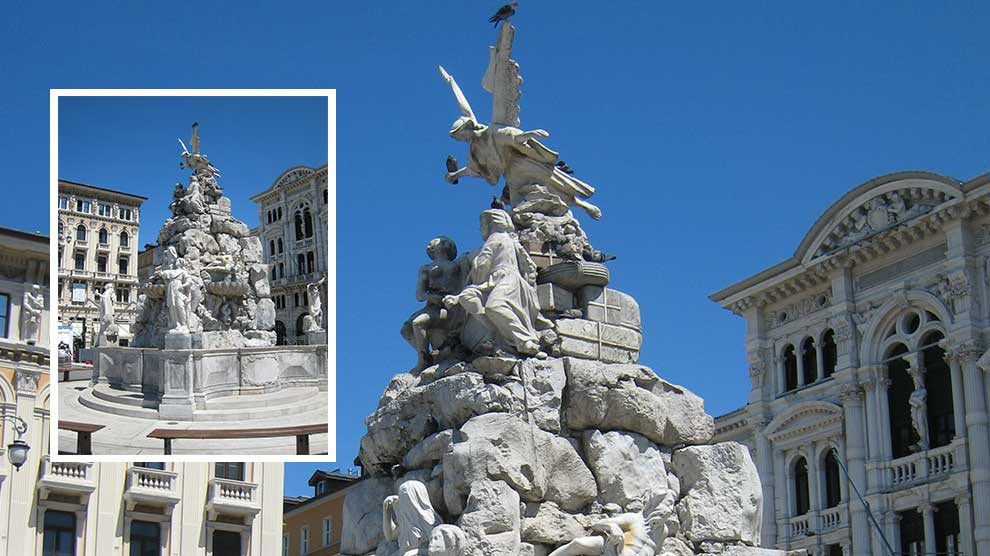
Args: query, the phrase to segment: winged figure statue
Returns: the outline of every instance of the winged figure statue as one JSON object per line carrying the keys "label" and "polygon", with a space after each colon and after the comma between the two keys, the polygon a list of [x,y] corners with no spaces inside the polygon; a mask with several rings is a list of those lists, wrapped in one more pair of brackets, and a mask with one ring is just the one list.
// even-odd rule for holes
{"label": "winged figure statue", "polygon": [[455,183],[462,177],[480,177],[493,186],[504,177],[512,206],[516,207],[525,202],[546,199],[549,193],[567,205],[580,207],[595,220],[601,218],[601,210],[586,200],[595,193],[594,187],[568,174],[557,166],[558,154],[538,141],[549,136],[547,131],[540,129],[525,131],[519,128],[519,104],[521,79],[518,64],[510,58],[515,28],[506,21],[500,29],[497,45],[490,48],[490,62],[482,80],[482,87],[493,96],[492,120],[489,125],[481,124],[454,78],[440,65],[439,72],[452,89],[462,115],[452,125],[450,136],[470,144],[467,165],[446,174],[446,181]]}

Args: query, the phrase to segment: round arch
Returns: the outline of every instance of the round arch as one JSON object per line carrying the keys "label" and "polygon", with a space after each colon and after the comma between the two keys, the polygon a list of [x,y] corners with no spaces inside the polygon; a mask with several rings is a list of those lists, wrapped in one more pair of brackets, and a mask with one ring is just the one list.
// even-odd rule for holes
{"label": "round arch", "polygon": [[[862,335],[862,340],[860,344],[860,361],[864,364],[874,364],[882,362],[885,350],[892,342],[887,340],[884,336],[885,332],[892,326],[896,324],[897,319],[909,309],[915,309],[932,313],[941,322],[941,326],[937,328],[947,337],[947,327],[953,323],[952,313],[941,300],[931,293],[921,290],[908,290],[892,297],[877,309],[872,319],[867,323]],[[913,347],[908,345],[909,350]]]}

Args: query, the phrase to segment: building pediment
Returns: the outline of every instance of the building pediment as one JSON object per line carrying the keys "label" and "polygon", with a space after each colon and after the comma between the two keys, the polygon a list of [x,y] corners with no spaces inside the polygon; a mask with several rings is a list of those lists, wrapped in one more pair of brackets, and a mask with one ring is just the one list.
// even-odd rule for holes
{"label": "building pediment", "polygon": [[297,166],[286,171],[274,182],[273,189],[282,187],[289,184],[304,178],[314,173],[315,169],[303,166]]}
{"label": "building pediment", "polygon": [[769,439],[776,444],[785,444],[790,441],[807,439],[813,437],[827,437],[841,431],[842,423],[842,409],[837,404],[821,401],[813,401],[799,404],[776,416],[767,426],[764,432]]}
{"label": "building pediment", "polygon": [[807,262],[824,257],[862,242],[868,242],[871,237],[905,224],[940,207],[961,199],[963,195],[960,182],[935,174],[916,172],[905,172],[878,178],[856,188],[841,199],[827,211],[812,228],[799,249],[802,261]]}

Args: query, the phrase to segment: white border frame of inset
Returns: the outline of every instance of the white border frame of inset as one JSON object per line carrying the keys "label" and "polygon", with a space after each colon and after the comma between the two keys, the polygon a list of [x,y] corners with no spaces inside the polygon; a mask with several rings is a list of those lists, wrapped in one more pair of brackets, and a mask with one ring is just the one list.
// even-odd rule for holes
{"label": "white border frame of inset", "polygon": [[[328,141],[327,164],[328,173],[327,288],[326,310],[328,361],[328,426],[327,435],[328,453],[319,455],[216,455],[166,455],[156,453],[113,455],[58,455],[58,407],[57,344],[51,345],[50,379],[54,386],[51,390],[51,425],[56,427],[49,435],[49,453],[53,461],[100,462],[162,461],[171,462],[336,462],[336,456],[336,89],[50,89],[50,231],[50,292],[57,292],[58,269],[57,264],[58,241],[57,234],[58,211],[57,207],[58,161],[58,102],[60,97],[278,97],[326,97],[328,110]],[[57,301],[50,296],[50,338],[57,339],[58,315]]]}

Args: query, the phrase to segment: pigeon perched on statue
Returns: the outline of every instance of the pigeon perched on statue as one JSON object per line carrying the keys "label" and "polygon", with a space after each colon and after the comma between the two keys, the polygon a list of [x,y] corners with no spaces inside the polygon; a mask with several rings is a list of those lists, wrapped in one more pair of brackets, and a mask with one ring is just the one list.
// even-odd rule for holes
{"label": "pigeon perched on statue", "polygon": [[574,173],[573,169],[566,164],[563,160],[558,160],[555,166],[560,169],[564,173],[569,175],[573,175]]}
{"label": "pigeon perched on statue", "polygon": [[[446,168],[448,172],[452,173],[458,171],[458,163],[456,159],[453,155],[448,154],[446,161]],[[455,185],[460,181],[455,178],[451,183]]]}
{"label": "pigeon perched on statue", "polygon": [[503,6],[487,21],[494,23],[495,27],[497,27],[500,21],[505,21],[515,14],[518,2],[512,2]]}
{"label": "pigeon perched on statue", "polygon": [[492,199],[490,206],[493,209],[500,209],[504,210],[505,206],[503,202],[496,196],[493,196]]}

